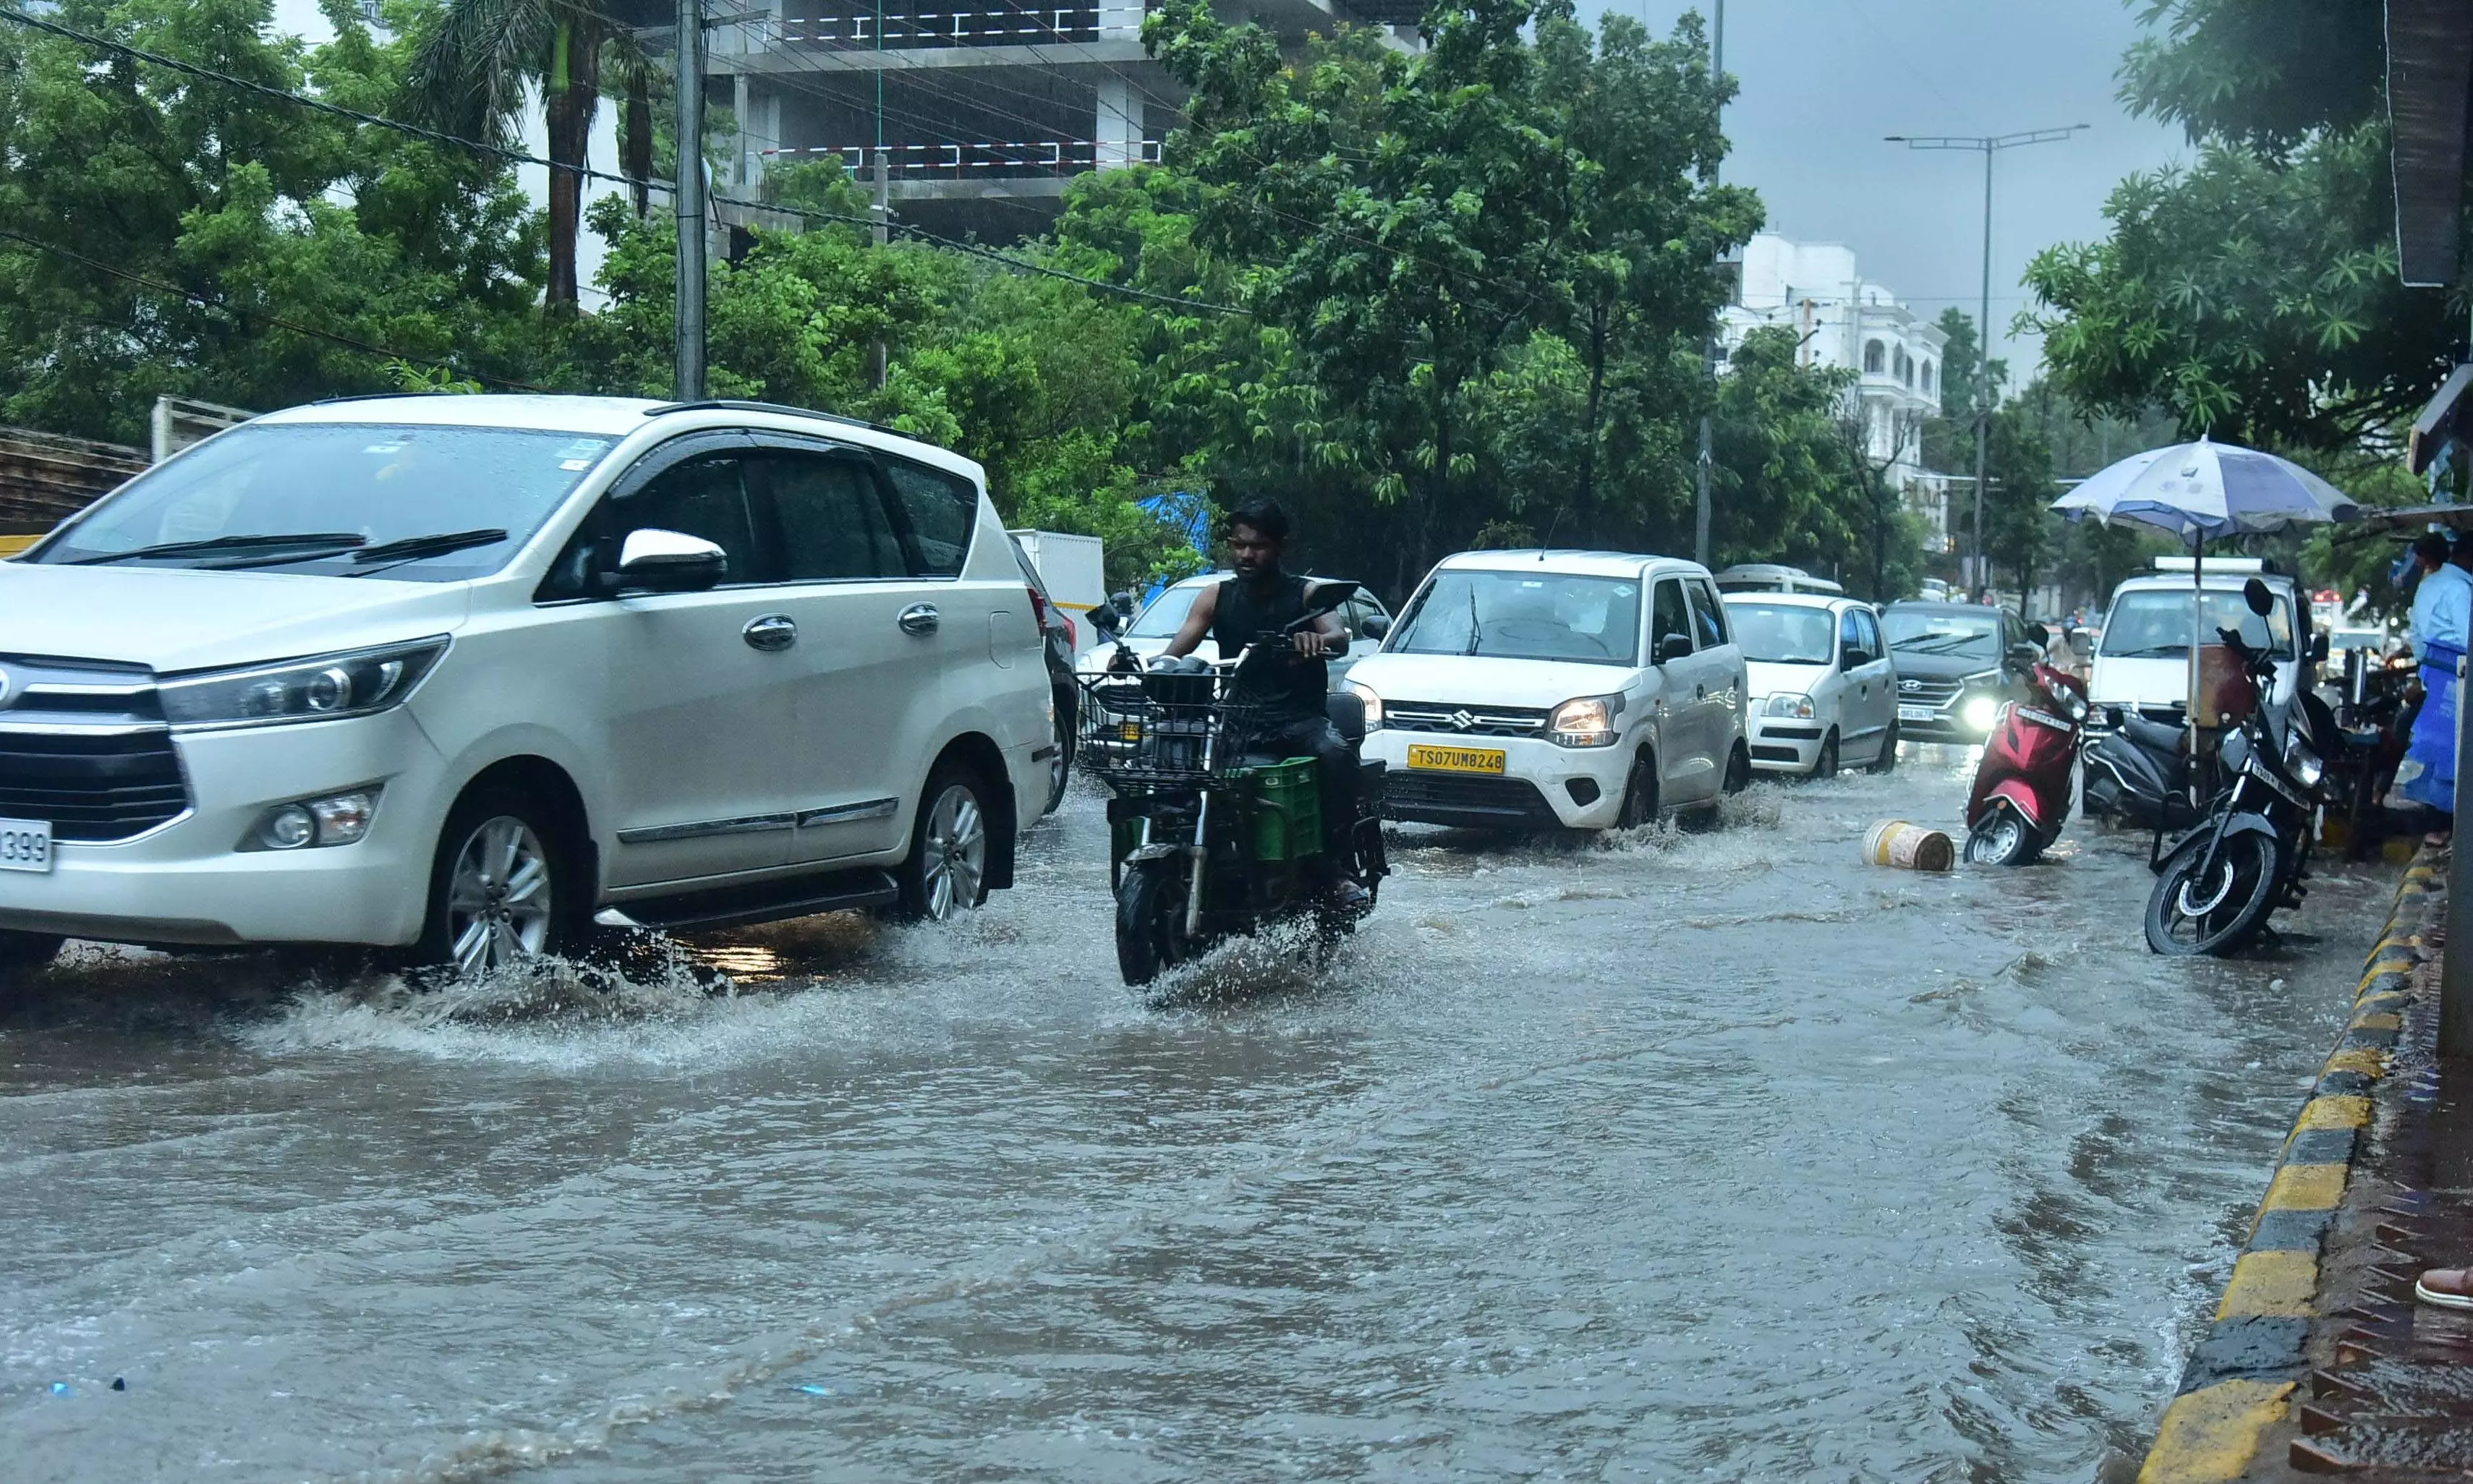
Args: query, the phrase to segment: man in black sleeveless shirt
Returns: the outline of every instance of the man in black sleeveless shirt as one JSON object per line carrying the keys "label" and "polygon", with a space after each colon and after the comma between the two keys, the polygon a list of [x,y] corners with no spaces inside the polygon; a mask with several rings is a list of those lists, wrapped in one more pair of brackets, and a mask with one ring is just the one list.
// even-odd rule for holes
{"label": "man in black sleeveless shirt", "polygon": [[[1292,652],[1269,690],[1252,697],[1261,706],[1251,744],[1256,748],[1291,756],[1312,756],[1317,761],[1325,841],[1323,863],[1332,889],[1353,894],[1362,891],[1339,876],[1357,809],[1358,760],[1327,715],[1328,657],[1347,653],[1349,638],[1335,614],[1326,614],[1292,636]],[[1281,561],[1290,523],[1279,505],[1265,500],[1230,513],[1223,525],[1234,576],[1203,590],[1165,652],[1170,658],[1190,655],[1205,637],[1212,638],[1223,660],[1232,659],[1262,634],[1282,630],[1306,613],[1307,580],[1283,572]]]}

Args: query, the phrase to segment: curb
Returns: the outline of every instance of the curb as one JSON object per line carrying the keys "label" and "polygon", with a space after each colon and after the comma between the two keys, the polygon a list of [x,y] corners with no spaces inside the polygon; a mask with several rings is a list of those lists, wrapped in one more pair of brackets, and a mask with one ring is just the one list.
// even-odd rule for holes
{"label": "curb", "polygon": [[2290,1397],[2309,1369],[2306,1349],[2319,1287],[2319,1254],[2372,1113],[2372,1097],[2398,1041],[2413,971],[2437,952],[2423,941],[2445,893],[2444,853],[2424,847],[2400,882],[2389,921],[2366,960],[2351,1017],[2297,1115],[2209,1329],[2194,1350],[2138,1477],[2139,1484],[2221,1484],[2246,1473],[2268,1430],[2286,1420]]}

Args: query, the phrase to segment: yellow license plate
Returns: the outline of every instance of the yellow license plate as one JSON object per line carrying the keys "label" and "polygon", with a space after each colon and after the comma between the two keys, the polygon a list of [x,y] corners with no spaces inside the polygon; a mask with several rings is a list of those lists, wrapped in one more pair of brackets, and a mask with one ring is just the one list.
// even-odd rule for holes
{"label": "yellow license plate", "polygon": [[1502,775],[1505,770],[1505,751],[1498,749],[1475,749],[1413,744],[1407,752],[1407,767],[1413,770],[1438,771],[1454,773]]}

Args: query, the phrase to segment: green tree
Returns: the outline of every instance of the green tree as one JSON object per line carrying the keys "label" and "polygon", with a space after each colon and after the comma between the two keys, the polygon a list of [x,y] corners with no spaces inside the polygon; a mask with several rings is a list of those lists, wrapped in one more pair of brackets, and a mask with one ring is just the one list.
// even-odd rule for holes
{"label": "green tree", "polygon": [[[363,126],[22,28],[0,26],[0,226],[12,235],[0,238],[0,420],[120,441],[142,441],[148,405],[163,392],[260,408],[398,384],[393,359],[454,378],[531,379],[543,348],[531,308],[540,284],[540,226],[502,164],[390,130]],[[305,90],[364,110],[381,109],[399,88],[409,46],[373,37],[354,5],[328,3],[336,39],[322,48],[270,33],[267,0],[68,0],[54,12],[65,24],[278,88]],[[401,0],[386,12],[396,31],[418,24],[425,7]]]}

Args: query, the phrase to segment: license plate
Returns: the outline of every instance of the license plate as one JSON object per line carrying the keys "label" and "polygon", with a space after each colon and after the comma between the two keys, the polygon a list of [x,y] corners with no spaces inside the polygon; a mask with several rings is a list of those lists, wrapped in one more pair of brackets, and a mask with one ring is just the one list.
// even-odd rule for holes
{"label": "license plate", "polygon": [[1474,749],[1413,744],[1408,750],[1407,766],[1413,770],[1474,774],[1501,775],[1504,773],[1506,753],[1500,749]]}
{"label": "license plate", "polygon": [[49,873],[53,867],[51,826],[48,822],[0,819],[0,869],[40,873]]}
{"label": "license plate", "polygon": [[1903,722],[1930,722],[1938,719],[1939,713],[1936,708],[1926,706],[1911,706],[1902,705],[1899,708],[1899,719]]}

